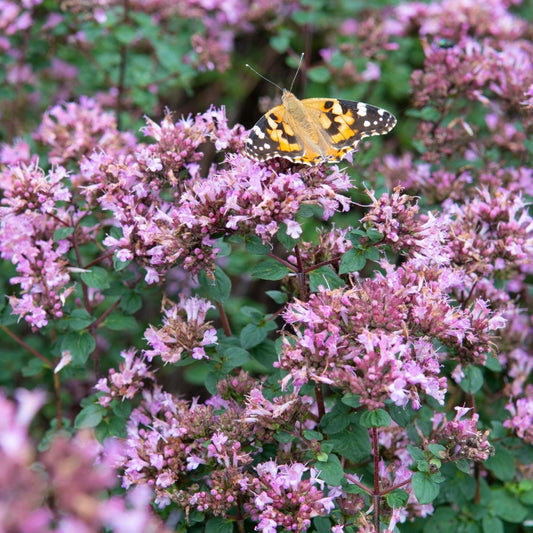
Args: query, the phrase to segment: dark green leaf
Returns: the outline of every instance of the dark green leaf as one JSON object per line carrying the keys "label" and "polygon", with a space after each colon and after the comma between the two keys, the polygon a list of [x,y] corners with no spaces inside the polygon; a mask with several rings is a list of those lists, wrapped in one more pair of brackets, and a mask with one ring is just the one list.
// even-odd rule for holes
{"label": "dark green leaf", "polygon": [[485,367],[494,372],[501,372],[502,370],[502,366],[498,358],[491,354],[487,359],[486,364],[485,362]]}
{"label": "dark green leaf", "polygon": [[443,446],[439,444],[430,444],[428,445],[428,449],[435,457],[444,458],[446,455],[446,448]]}
{"label": "dark green leaf", "polygon": [[366,259],[359,249],[352,248],[345,253],[342,256],[339,268],[339,273],[342,274],[359,271],[363,269],[366,263]]}
{"label": "dark green leaf", "polygon": [[454,462],[454,463],[458,469],[462,472],[466,474],[470,474],[471,469],[469,460],[464,459],[460,459]]}
{"label": "dark green leaf", "polygon": [[74,309],[68,318],[68,324],[70,328],[75,331],[80,331],[84,329],[90,325],[93,321],[93,319],[89,313],[84,309]]}
{"label": "dark green leaf", "polygon": [[254,235],[247,238],[245,247],[247,251],[253,254],[260,255],[265,255],[271,251],[271,247],[267,244],[263,244],[262,240],[258,236]]}
{"label": "dark green leaf", "polygon": [[241,348],[233,346],[223,348],[221,355],[223,362],[221,369],[221,372],[228,373],[235,368],[240,367],[249,362],[250,358],[249,352]]}
{"label": "dark green leaf", "polygon": [[332,524],[329,518],[325,517],[321,517],[319,516],[312,519],[314,529],[312,530],[318,533],[331,533],[331,530]]}
{"label": "dark green leaf", "polygon": [[424,527],[424,533],[458,533],[460,531],[459,525],[458,512],[448,507],[437,508]]}
{"label": "dark green leaf", "polygon": [[412,409],[408,407],[404,407],[396,406],[395,404],[386,406],[391,417],[400,427],[405,428],[410,421],[412,413]]}
{"label": "dark green leaf", "polygon": [[421,472],[417,472],[413,474],[412,481],[412,486],[415,495],[420,504],[429,504],[437,497],[440,491],[440,484],[434,481],[432,476],[426,474]]}
{"label": "dark green leaf", "polygon": [[308,75],[310,80],[317,83],[324,83],[328,82],[331,78],[331,74],[328,68],[324,66],[317,66],[319,67],[314,67],[308,70]]}
{"label": "dark green leaf", "polygon": [[226,302],[230,295],[231,289],[231,280],[218,265],[214,272],[214,280],[209,278],[204,271],[201,271],[198,277],[201,286],[213,300],[222,303]]}
{"label": "dark green leaf", "polygon": [[104,269],[100,267],[94,266],[87,272],[81,272],[81,278],[85,284],[89,287],[100,289],[105,289],[110,286],[109,277],[109,273]]}
{"label": "dark green leaf", "polygon": [[138,329],[138,323],[133,316],[129,315],[122,315],[117,313],[113,313],[104,319],[103,325],[108,328],[114,331],[123,331],[125,330],[134,331]]}
{"label": "dark green leaf", "polygon": [[277,442],[279,442],[283,444],[287,444],[295,440],[295,436],[287,432],[283,431],[279,431],[275,433],[274,437]]}
{"label": "dark green leaf", "polygon": [[405,491],[400,489],[396,489],[386,495],[386,500],[389,506],[393,508],[398,508],[405,507],[409,498],[409,494]]}
{"label": "dark green leaf", "polygon": [[385,410],[381,409],[370,411],[365,411],[362,415],[360,421],[361,425],[368,428],[379,427],[388,427],[391,423],[391,417]]}
{"label": "dark green leaf", "polygon": [[330,454],[328,457],[327,462],[319,461],[315,462],[315,467],[320,473],[319,478],[329,485],[334,486],[339,486],[344,478],[344,472],[342,467],[340,461],[336,455]]}
{"label": "dark green leaf", "polygon": [[270,297],[276,304],[281,305],[287,302],[287,294],[281,291],[273,290],[268,290],[270,291],[266,291],[266,295]]}
{"label": "dark green leaf", "polygon": [[313,440],[322,441],[324,437],[321,432],[316,431],[312,430],[303,430],[303,435],[306,439],[310,441]]}
{"label": "dark green leaf", "polygon": [[407,448],[409,453],[415,462],[416,461],[421,461],[426,460],[426,457],[424,451],[419,448],[416,447],[408,444]]}
{"label": "dark green leaf", "polygon": [[335,434],[329,438],[328,442],[334,445],[334,451],[338,454],[353,462],[360,462],[368,459],[371,451],[371,447],[369,435],[367,429],[358,424],[354,423],[341,432]]}
{"label": "dark green leaf", "polygon": [[98,404],[92,404],[82,408],[82,409],[78,414],[75,419],[74,427],[77,429],[89,428],[93,428],[97,426],[101,421],[107,410],[102,406]]}
{"label": "dark green leaf", "polygon": [[490,470],[497,478],[503,481],[508,481],[512,480],[515,474],[515,458],[513,454],[501,445],[495,444],[495,454],[484,462],[484,466]]}
{"label": "dark green leaf", "polygon": [[354,408],[358,408],[360,405],[360,396],[349,393],[348,393],[343,396],[342,400],[342,403],[350,407]]}
{"label": "dark green leaf", "polygon": [[483,382],[483,374],[480,368],[472,365],[468,365],[464,370],[465,376],[460,383],[460,387],[468,394],[474,394],[482,388]]}
{"label": "dark green leaf", "polygon": [[268,330],[265,328],[260,327],[254,324],[247,324],[241,331],[240,336],[240,340],[242,348],[249,349],[260,344],[267,336]]}
{"label": "dark green leaf", "polygon": [[283,265],[279,262],[271,258],[268,258],[260,263],[252,267],[250,274],[253,278],[268,280],[279,280],[284,278],[290,272],[289,268]]}
{"label": "dark green leaf", "polygon": [[80,332],[69,332],[64,335],[60,342],[61,352],[69,350],[72,356],[72,364],[75,366],[84,366],[86,363],[89,355],[96,347],[95,339],[86,331],[82,331]]}
{"label": "dark green leaf", "polygon": [[502,488],[498,488],[491,491],[491,506],[494,515],[499,517],[503,520],[512,523],[521,523],[526,517],[529,510],[519,502],[515,495],[511,494]]}
{"label": "dark green leaf", "polygon": [[121,297],[120,306],[119,306],[124,312],[128,314],[132,314],[136,312],[141,309],[143,302],[142,297],[138,294],[132,291],[128,291]]}
{"label": "dark green leaf", "polygon": [[329,435],[337,433],[345,429],[351,423],[350,410],[349,406],[340,402],[336,402],[327,414],[323,416],[320,422],[320,428]]}
{"label": "dark green leaf", "polygon": [[312,292],[317,292],[320,285],[328,289],[333,289],[342,287],[346,284],[342,279],[338,277],[334,271],[328,266],[324,266],[315,270],[310,273],[309,280],[310,288]]}
{"label": "dark green leaf", "polygon": [[66,239],[68,237],[74,232],[74,228],[70,227],[63,227],[56,229],[53,234],[53,239],[55,242]]}
{"label": "dark green leaf", "polygon": [[482,517],[482,523],[483,533],[504,533],[503,522],[498,518],[488,514]]}
{"label": "dark green leaf", "polygon": [[117,253],[115,252],[113,256],[113,269],[117,272],[119,272],[125,269],[131,264],[131,260],[123,261],[122,261],[117,257]]}
{"label": "dark green leaf", "polygon": [[207,533],[232,533],[234,529],[234,523],[232,520],[224,519],[220,517],[215,517],[210,519],[206,522],[204,532]]}
{"label": "dark green leaf", "polygon": [[292,237],[287,234],[287,228],[286,224],[282,223],[279,228],[277,235],[279,242],[283,245],[285,249],[289,251],[293,250],[298,241],[298,239]]}
{"label": "dark green leaf", "polygon": [[378,249],[378,248],[372,246],[364,250],[364,255],[367,260],[372,260],[370,261],[378,262],[380,259],[380,253]]}

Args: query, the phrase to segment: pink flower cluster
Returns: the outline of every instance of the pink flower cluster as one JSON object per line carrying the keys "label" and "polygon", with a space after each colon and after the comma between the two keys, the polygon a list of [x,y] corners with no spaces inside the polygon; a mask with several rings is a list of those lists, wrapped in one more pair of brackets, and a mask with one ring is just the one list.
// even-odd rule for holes
{"label": "pink flower cluster", "polygon": [[520,398],[510,400],[506,407],[512,417],[503,422],[503,426],[513,430],[519,438],[524,440],[527,444],[533,444],[533,386],[528,383]]}
{"label": "pink flower cluster", "polygon": [[488,439],[489,431],[482,432],[477,429],[477,425],[479,420],[479,414],[473,413],[470,419],[463,418],[472,408],[459,407],[455,407],[456,412],[455,417],[451,420],[447,420],[444,414],[440,413],[436,413],[433,418],[433,432],[432,441],[446,445],[450,460],[464,459],[481,462],[484,461],[494,454],[494,447],[489,443]]}
{"label": "pink flower cluster", "polygon": [[[288,531],[303,532],[311,526],[311,518],[328,514],[334,507],[333,497],[325,495],[322,489],[324,484],[319,478],[318,472],[314,468],[310,468],[301,463],[279,465],[274,461],[256,465],[257,476],[251,481],[251,490],[255,496],[252,502],[245,504],[245,508],[250,514],[253,520],[258,522],[256,530],[266,533],[276,533],[279,526]],[[309,477],[304,477],[309,472]]]}
{"label": "pink flower cluster", "polygon": [[17,275],[9,281],[21,287],[21,296],[10,296],[9,299],[14,313],[24,318],[33,328],[40,328],[47,325],[49,320],[62,318],[64,302],[74,289],[66,256],[71,247],[71,242],[66,238],[54,239],[54,232],[63,230],[70,227],[79,215],[75,209],[70,207],[71,193],[67,187],[68,175],[64,167],[58,166],[46,173],[35,164],[28,165],[22,163],[1,169],[0,182],[4,191],[4,196],[1,201],[0,216],[2,223],[0,227],[0,256],[4,259],[10,261],[16,266]]}
{"label": "pink flower cluster", "polygon": [[164,310],[163,326],[159,329],[150,326],[145,333],[145,337],[152,349],[143,351],[150,362],[154,357],[159,356],[166,363],[177,363],[188,353],[193,359],[202,359],[208,357],[205,351],[205,346],[217,344],[217,333],[210,323],[205,320],[208,310],[214,307],[209,301],[196,297],[182,298],[178,305],[172,305]]}
{"label": "pink flower cluster", "polygon": [[107,378],[100,378],[98,382],[95,386],[95,389],[103,393],[99,398],[99,403],[106,408],[112,400],[116,398],[122,401],[126,399],[130,400],[140,391],[144,389],[147,384],[155,381],[155,376],[143,359],[137,357],[134,348],[120,353],[125,362],[119,364],[118,372],[113,368],[109,369],[109,374]]}
{"label": "pink flower cluster", "polygon": [[[141,148],[130,156],[116,156],[95,152],[82,163],[83,180],[93,183],[83,191],[90,198],[96,197],[103,207],[111,211],[122,230],[122,238],[108,236],[103,243],[115,250],[122,261],[134,259],[145,265],[147,272],[146,280],[152,283],[158,281],[163,273],[177,263],[194,274],[203,269],[212,270],[216,253],[215,236],[236,234],[258,234],[264,242],[270,242],[282,222],[287,225],[291,236],[298,237],[302,231],[295,217],[302,204],[313,204],[321,206],[326,220],[340,208],[348,210],[349,199],[338,193],[351,187],[348,176],[335,168],[328,174],[324,168],[306,168],[303,172],[288,170],[288,165],[282,162],[272,167],[260,165],[241,155],[229,156],[222,168],[212,167],[206,178],[199,176],[199,144],[212,140],[216,149],[235,149],[242,146],[244,135],[242,127],[228,128],[224,110],[211,111],[173,123],[168,115],[159,126],[150,121],[144,133],[155,136],[156,144]],[[173,188],[171,192],[176,198],[174,203],[162,199],[162,191],[168,189],[169,183]]]}
{"label": "pink flower cluster", "polygon": [[[397,269],[385,263],[386,275],[378,275],[373,279],[360,279],[351,288],[330,290],[324,289],[312,295],[307,302],[297,301],[288,305],[283,318],[297,329],[294,334],[285,333],[281,359],[275,365],[288,372],[283,381],[285,387],[290,381],[298,389],[307,382],[324,383],[350,393],[360,395],[360,403],[372,409],[383,406],[386,400],[391,399],[395,404],[405,406],[410,399],[416,409],[420,406],[419,392],[423,392],[442,403],[447,386],[445,377],[441,375],[440,360],[447,357],[455,357],[464,362],[484,363],[491,346],[491,332],[504,324],[498,314],[492,314],[481,299],[470,309],[461,309],[453,306],[449,295],[457,280],[449,271],[417,266],[410,262]],[[448,352],[436,352],[433,343],[434,339],[438,339]]]}
{"label": "pink flower cluster", "polygon": [[20,389],[16,394],[17,403],[7,399],[4,395],[0,395],[0,410],[2,414],[0,429],[0,456],[3,466],[0,478],[0,530],[5,531],[18,531],[22,533],[85,532],[108,530],[116,533],[137,532],[163,533],[167,531],[163,525],[151,511],[150,503],[151,493],[142,486],[126,495],[117,494],[110,496],[106,493],[116,488],[117,480],[116,464],[120,461],[120,450],[116,444],[108,443],[106,451],[97,442],[92,434],[80,432],[72,440],[63,435],[56,436],[45,451],[38,452],[35,443],[29,438],[29,424],[44,402],[44,393],[37,391],[32,392]]}

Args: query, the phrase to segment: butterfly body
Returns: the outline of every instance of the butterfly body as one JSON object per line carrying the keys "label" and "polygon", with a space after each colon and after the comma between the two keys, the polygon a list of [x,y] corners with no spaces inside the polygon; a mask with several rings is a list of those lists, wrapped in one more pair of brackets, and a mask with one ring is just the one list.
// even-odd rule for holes
{"label": "butterfly body", "polygon": [[262,117],[250,131],[246,144],[246,152],[249,157],[261,161],[276,157],[282,157],[298,163],[313,165],[323,162],[339,162],[345,154],[357,148],[360,141],[365,137],[384,134],[391,130],[396,123],[395,117],[387,111],[365,103],[331,98],[312,98],[300,100],[289,91],[283,90],[282,104],[271,109]]}

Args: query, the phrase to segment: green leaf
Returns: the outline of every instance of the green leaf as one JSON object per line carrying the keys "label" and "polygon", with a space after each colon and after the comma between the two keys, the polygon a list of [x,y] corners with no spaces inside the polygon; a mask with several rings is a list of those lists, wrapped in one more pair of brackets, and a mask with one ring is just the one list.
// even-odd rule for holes
{"label": "green leaf", "polygon": [[114,331],[127,331],[125,330],[133,331],[138,330],[138,323],[134,317],[130,315],[124,315],[116,313],[113,313],[104,319],[103,325],[108,328]]}
{"label": "green leaf", "polygon": [[491,506],[493,514],[499,517],[503,520],[512,523],[521,523],[526,517],[528,513],[528,509],[519,502],[515,495],[511,494],[502,488],[498,488],[491,491]]}
{"label": "green leaf", "polygon": [[204,532],[207,533],[232,533],[234,529],[234,521],[221,518],[222,517],[216,517],[210,519],[206,522]]}
{"label": "green leaf", "polygon": [[56,229],[53,234],[53,240],[56,242],[63,240],[70,236],[74,232],[74,228],[72,227],[63,227]]}
{"label": "green leaf", "polygon": [[426,457],[424,451],[419,448],[409,444],[407,447],[409,453],[415,462],[416,461],[422,461],[426,460]]}
{"label": "green leaf", "polygon": [[240,367],[249,362],[250,358],[249,352],[239,347],[233,346],[228,346],[223,349],[220,353],[223,361],[221,368],[221,372],[228,373],[235,368]]}
{"label": "green leaf", "polygon": [[494,372],[501,372],[502,370],[502,366],[498,358],[496,357],[492,354],[490,354],[486,361],[485,366],[485,367]]}
{"label": "green leaf", "polygon": [[71,313],[69,317],[67,318],[69,327],[72,330],[76,331],[80,331],[84,329],[90,325],[93,321],[93,319],[89,313],[84,309],[74,309]]}
{"label": "green leaf", "polygon": [[265,255],[271,251],[271,247],[267,244],[263,244],[262,240],[256,235],[251,236],[247,237],[245,247],[247,251],[253,254],[260,255]]}
{"label": "green leaf", "polygon": [[290,433],[289,433],[285,431],[279,431],[275,433],[274,437],[276,441],[282,444],[287,444],[295,440],[296,437]]}
{"label": "green leaf", "polygon": [[484,381],[482,372],[480,368],[472,365],[468,365],[464,370],[465,376],[460,383],[460,387],[468,394],[474,394],[481,389]]}
{"label": "green leaf", "polygon": [[298,239],[292,237],[287,234],[287,226],[285,223],[281,223],[277,233],[277,237],[279,241],[284,247],[285,249],[289,251],[293,250],[295,246],[298,241]]}
{"label": "green leaf", "polygon": [[129,291],[122,295],[119,307],[127,314],[132,314],[136,312],[142,308],[143,301],[140,295],[132,291]]}
{"label": "green leaf", "polygon": [[345,404],[337,401],[333,406],[322,418],[320,422],[320,428],[329,435],[337,433],[345,429],[352,421],[350,415],[350,408]]}
{"label": "green leaf", "polygon": [[454,463],[458,469],[462,472],[469,475],[471,470],[470,463],[467,459],[460,459],[456,461],[454,461]]}
{"label": "green leaf", "polygon": [[315,462],[315,467],[319,472],[319,478],[329,485],[334,486],[339,486],[344,478],[344,471],[338,457],[331,453],[328,457],[327,462],[319,461]]}
{"label": "green leaf", "polygon": [[500,519],[489,514],[485,514],[482,519],[482,523],[483,533],[504,533],[503,523]]}
{"label": "green leaf", "polygon": [[317,292],[320,285],[329,289],[342,288],[346,283],[340,278],[335,273],[330,266],[324,266],[315,270],[310,273],[309,280],[310,288],[312,292]]}
{"label": "green leaf", "polygon": [[281,291],[274,290],[270,290],[265,292],[265,294],[271,298],[276,304],[281,305],[287,302],[287,294]]}
{"label": "green leaf", "polygon": [[266,337],[269,331],[265,328],[260,327],[254,324],[248,324],[240,331],[240,340],[242,348],[249,349],[260,344]]}
{"label": "green leaf", "polygon": [[211,279],[206,275],[205,271],[201,271],[198,277],[200,285],[214,301],[222,303],[226,302],[230,295],[231,289],[231,280],[218,265],[214,272],[214,280]]}
{"label": "green leaf", "polygon": [[413,490],[416,497],[420,504],[429,504],[437,497],[440,491],[440,487],[439,483],[435,482],[432,476],[426,474],[421,472],[417,472],[413,474],[412,483]]}
{"label": "green leaf", "polygon": [[308,70],[307,72],[310,80],[316,83],[321,83],[319,84],[327,83],[331,78],[331,74],[328,68],[324,66],[317,66],[319,67],[314,67]]}
{"label": "green leaf", "polygon": [[81,273],[81,278],[88,287],[100,289],[105,289],[110,286],[109,277],[108,271],[100,267],[93,266],[90,271]]}
{"label": "green leaf", "polygon": [[138,32],[136,28],[128,25],[119,25],[114,28],[113,34],[120,44],[129,44],[138,37]]}
{"label": "green leaf", "polygon": [[446,455],[446,448],[443,446],[439,444],[430,444],[428,445],[428,449],[435,457],[444,458]]}
{"label": "green leaf", "polygon": [[303,436],[309,441],[314,440],[318,441],[322,441],[324,437],[322,433],[317,431],[311,430],[304,430],[303,432]]}
{"label": "green leaf", "polygon": [[401,407],[393,404],[387,406],[388,411],[392,418],[400,427],[405,428],[411,419],[412,412],[412,408],[408,407]]}
{"label": "green leaf", "polygon": [[67,332],[60,341],[61,352],[68,350],[72,356],[72,364],[75,366],[83,366],[85,365],[90,354],[96,347],[96,340],[86,331],[78,332]]}
{"label": "green leaf", "polygon": [[368,260],[372,261],[377,262],[380,260],[380,253],[377,247],[372,246],[367,248],[364,251],[364,257]]}
{"label": "green leaf", "polygon": [[342,256],[339,268],[339,273],[342,274],[359,271],[363,269],[367,261],[365,257],[359,249],[352,248],[345,253]]}
{"label": "green leaf", "polygon": [[398,508],[405,507],[409,498],[409,494],[405,491],[400,489],[396,489],[386,495],[386,500],[389,506],[393,508]]}
{"label": "green leaf", "polygon": [[484,466],[490,470],[496,477],[502,481],[508,481],[512,480],[515,474],[516,465],[515,464],[515,458],[513,454],[501,445],[495,444],[495,454],[487,459],[484,463]]}
{"label": "green leaf", "polygon": [[[383,234],[379,231],[373,228],[369,228],[366,232],[366,236],[370,239],[370,241],[374,243],[379,242],[384,238]],[[376,248],[371,248],[374,249]]]}
{"label": "green leaf", "polygon": [[279,280],[284,278],[290,272],[289,268],[277,261],[271,258],[266,258],[265,260],[258,264],[252,267],[250,274],[253,278],[268,280]]}
{"label": "green leaf", "polygon": [[436,510],[426,523],[423,532],[426,533],[456,533],[460,531],[459,525],[460,525],[457,511],[448,507],[441,507],[436,509]]}
{"label": "green leaf", "polygon": [[362,415],[360,421],[361,425],[368,428],[376,427],[388,427],[391,423],[391,417],[385,410],[381,409],[370,411],[365,411]]}
{"label": "green leaf", "polygon": [[75,419],[74,427],[77,429],[89,428],[93,428],[97,426],[101,421],[107,410],[102,406],[98,404],[91,404],[82,408],[82,410],[78,414]]}
{"label": "green leaf", "polygon": [[46,368],[50,368],[51,365],[47,365],[40,359],[35,357],[30,359],[26,365],[22,369],[22,375],[25,377],[33,377],[38,375]]}
{"label": "green leaf", "polygon": [[131,260],[123,261],[120,260],[117,256],[117,252],[115,252],[113,256],[113,268],[115,272],[119,272],[125,269],[131,264]]}
{"label": "green leaf", "polygon": [[368,430],[359,424],[354,423],[341,432],[329,437],[328,442],[334,445],[333,449],[336,453],[355,463],[366,460],[371,452],[371,445]]}
{"label": "green leaf", "polygon": [[279,31],[278,35],[272,36],[269,41],[272,48],[281,54],[285,53],[289,47],[291,39],[294,31],[282,28]]}
{"label": "green leaf", "polygon": [[331,529],[332,525],[330,518],[324,517],[319,516],[312,519],[314,529],[310,530],[318,533],[331,533]]}

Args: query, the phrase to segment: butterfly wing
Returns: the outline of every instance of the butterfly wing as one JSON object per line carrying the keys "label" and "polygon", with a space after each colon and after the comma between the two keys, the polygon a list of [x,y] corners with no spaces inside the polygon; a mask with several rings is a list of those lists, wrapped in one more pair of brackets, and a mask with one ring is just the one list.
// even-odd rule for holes
{"label": "butterfly wing", "polygon": [[259,161],[263,161],[275,157],[283,157],[295,162],[304,155],[305,151],[303,144],[295,132],[287,115],[286,109],[282,104],[271,109],[263,116],[259,120],[251,130],[246,141],[245,151],[248,156]]}
{"label": "butterfly wing", "polygon": [[331,149],[328,154],[329,161],[338,161],[349,151],[357,149],[359,143],[363,138],[376,135],[382,135],[387,133],[396,125],[396,118],[389,111],[361,102],[339,99],[311,98],[301,100],[309,114],[321,126],[320,130]]}

